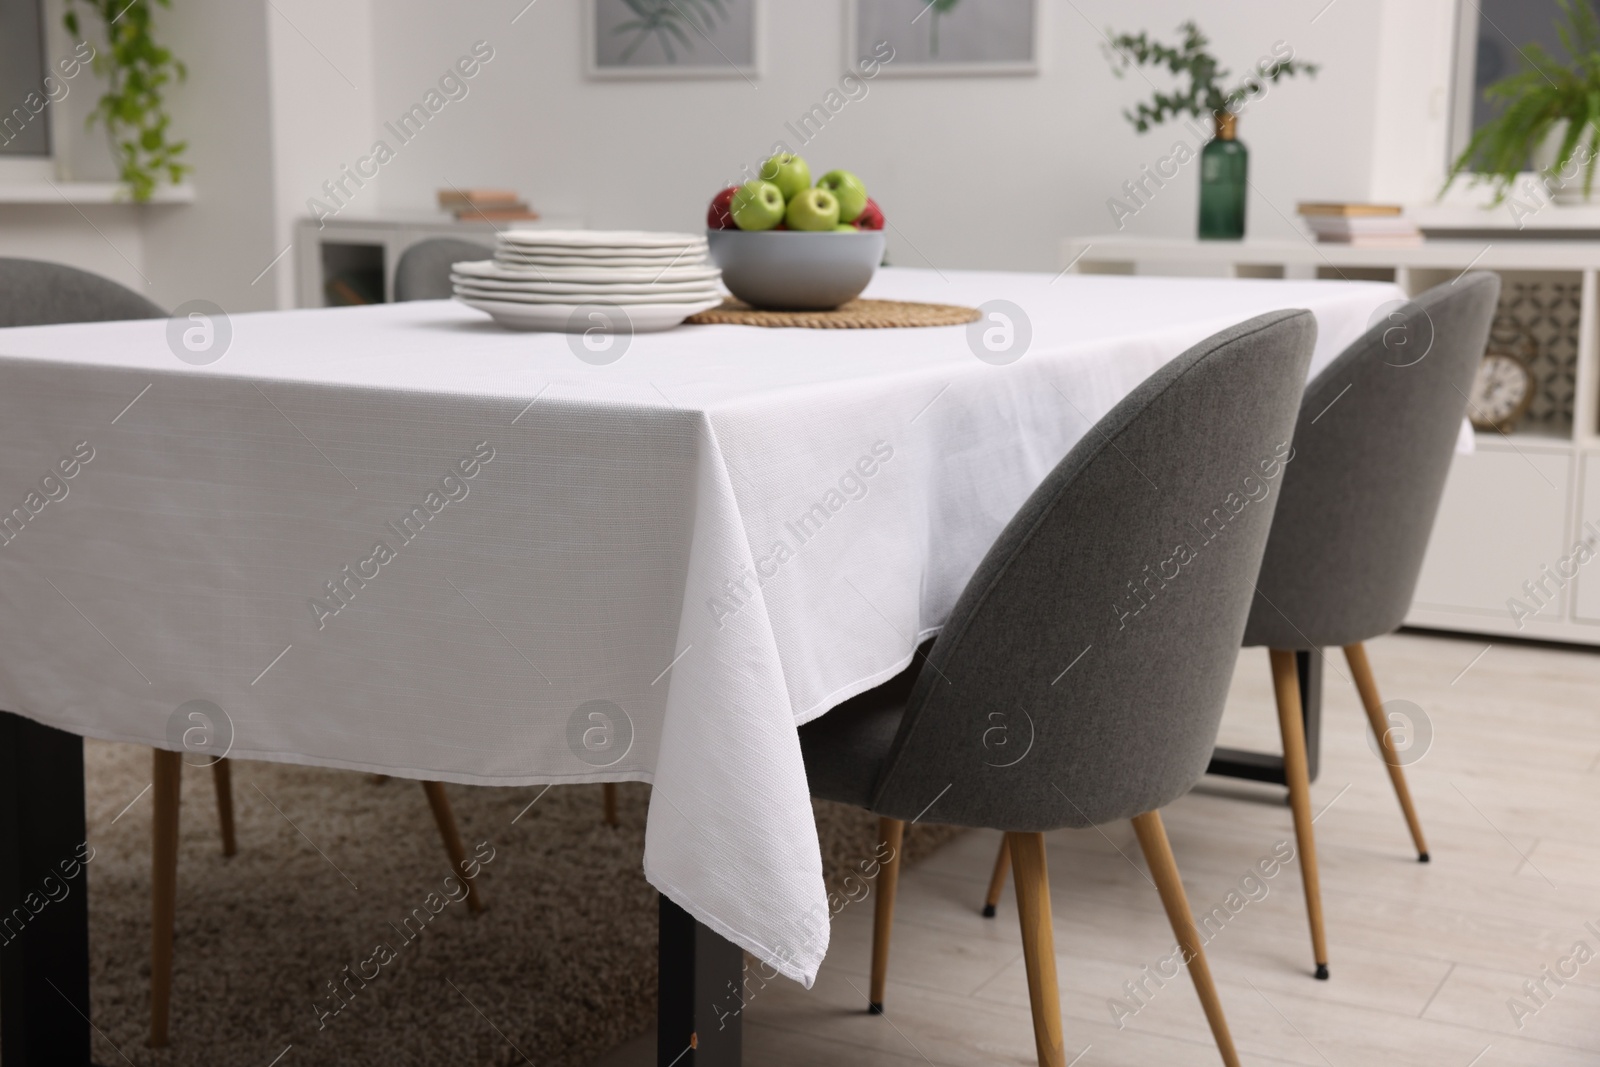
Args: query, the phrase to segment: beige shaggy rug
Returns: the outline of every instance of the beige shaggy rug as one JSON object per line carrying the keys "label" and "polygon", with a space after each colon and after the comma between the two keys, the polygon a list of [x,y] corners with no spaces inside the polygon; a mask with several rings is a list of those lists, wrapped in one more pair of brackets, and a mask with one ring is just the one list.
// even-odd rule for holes
{"label": "beige shaggy rug", "polygon": [[[539,1064],[543,1067],[586,1067],[606,1051],[654,1028],[657,896],[642,877],[641,864],[648,786],[620,785],[620,828],[605,827],[599,785],[494,789],[447,787],[468,849],[488,841],[480,886],[489,910],[478,918],[443,894],[448,864],[421,787],[412,781],[277,764],[233,763],[238,855],[222,858],[210,770],[185,767],[170,1047],[147,1048],[149,1008],[150,751],[136,746],[87,741],[88,837],[97,852],[89,865],[94,1053],[97,1063],[197,1067],[339,1064],[343,1067]],[[852,808],[816,803],[827,882],[832,889],[875,849],[876,820]],[[925,855],[958,831],[919,825],[907,839],[907,860]],[[433,892],[434,918],[397,929],[414,908],[427,910]],[[346,967],[377,976],[346,985]],[[393,959],[373,958],[380,941],[394,947]],[[343,1004],[333,998],[328,983],[338,981]]]}

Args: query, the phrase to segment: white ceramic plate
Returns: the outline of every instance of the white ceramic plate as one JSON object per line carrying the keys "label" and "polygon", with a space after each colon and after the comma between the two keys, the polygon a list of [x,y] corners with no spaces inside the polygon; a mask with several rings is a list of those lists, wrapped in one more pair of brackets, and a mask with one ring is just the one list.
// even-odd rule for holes
{"label": "white ceramic plate", "polygon": [[722,290],[713,285],[694,286],[693,290],[642,290],[631,293],[618,293],[612,290],[601,291],[569,290],[564,293],[541,293],[525,290],[494,290],[469,282],[457,282],[453,291],[496,301],[538,301],[544,304],[691,304],[722,294]]}
{"label": "white ceramic plate", "polygon": [[530,293],[483,289],[468,285],[456,285],[453,295],[466,298],[527,304],[564,304],[572,306],[592,304],[621,307],[629,307],[670,303],[695,303],[721,298],[719,290],[704,288],[698,290],[665,293],[621,295],[576,293]]}
{"label": "white ceramic plate", "polygon": [[676,266],[653,268],[551,267],[516,269],[490,260],[457,262],[451,266],[453,274],[469,277],[514,281],[629,283],[685,282],[690,281],[711,282],[720,278],[720,270],[712,266]]}
{"label": "white ceramic plate", "polygon": [[[581,318],[576,326],[570,325],[573,315],[581,305],[567,304],[529,304],[464,297],[457,297],[465,305],[489,314],[497,324],[509,329],[554,332],[567,332],[586,327],[587,323]],[[680,324],[689,316],[719,305],[720,298],[687,304],[676,303],[668,304],[636,305],[617,310],[625,312],[634,333],[654,332],[669,329]]]}
{"label": "white ceramic plate", "polygon": [[521,293],[568,294],[582,298],[601,297],[612,295],[622,296],[657,295],[684,292],[700,293],[716,288],[715,284],[699,281],[648,283],[590,283],[527,281],[509,281],[452,274],[451,281],[458,288],[465,286],[483,290]]}
{"label": "white ceramic plate", "polygon": [[681,254],[709,251],[709,242],[703,241],[690,244],[665,246],[641,245],[575,246],[514,243],[501,241],[497,245],[499,252],[523,255],[549,255],[586,258],[604,258],[623,253],[636,256],[668,258]]}
{"label": "white ceramic plate", "polygon": [[495,252],[493,260],[512,264],[530,262],[543,265],[608,267],[613,266],[643,266],[694,265],[707,263],[710,258],[707,249],[682,250],[660,257],[647,250],[617,250],[604,256],[569,256],[558,251],[538,250],[526,252],[502,247]]}
{"label": "white ceramic plate", "polygon": [[703,234],[639,231],[562,230],[509,230],[497,235],[502,243],[519,246],[606,248],[624,247],[655,248],[674,248],[705,246],[707,242]]}
{"label": "white ceramic plate", "polygon": [[495,254],[495,261],[511,266],[523,266],[544,267],[548,266],[631,267],[698,266],[707,264],[708,256],[703,252],[664,256],[636,255],[580,256],[552,255],[527,255],[502,249]]}

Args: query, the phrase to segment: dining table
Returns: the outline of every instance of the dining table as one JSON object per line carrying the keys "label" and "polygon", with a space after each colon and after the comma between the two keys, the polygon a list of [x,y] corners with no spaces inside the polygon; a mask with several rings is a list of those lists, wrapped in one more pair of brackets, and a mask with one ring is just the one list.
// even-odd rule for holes
{"label": "dining table", "polygon": [[[482,787],[632,781],[652,784],[642,864],[661,901],[660,1063],[737,1064],[741,1033],[724,995],[748,954],[808,987],[828,951],[830,906],[797,728],[906,669],[920,643],[936,635],[978,562],[1033,489],[1098,420],[1157,368],[1216,331],[1276,308],[1309,308],[1318,323],[1313,375],[1405,296],[1394,284],[1360,281],[1113,276],[883,267],[864,296],[978,308],[969,325],[889,329],[809,329],[720,324],[606,336],[505,331],[462,303],[435,301],[0,329],[0,971],[0,1057],[8,1067],[92,1062],[83,737],[182,751],[203,708],[207,751],[236,760],[279,761]],[[39,906],[42,881],[71,872],[75,891]]]}

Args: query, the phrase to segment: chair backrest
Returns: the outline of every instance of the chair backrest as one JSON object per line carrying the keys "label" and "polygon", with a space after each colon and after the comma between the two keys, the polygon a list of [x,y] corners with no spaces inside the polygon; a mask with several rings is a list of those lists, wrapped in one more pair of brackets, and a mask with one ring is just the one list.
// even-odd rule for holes
{"label": "chair backrest", "polygon": [[138,293],[101,276],[62,264],[28,259],[0,258],[0,327],[157,318],[166,317],[167,312]]}
{"label": "chair backrest", "polygon": [[1157,809],[1188,790],[1204,771],[1211,756],[1315,339],[1316,321],[1306,310],[1267,314],[1217,334],[1165,365],[1101,419],[1032,494],[981,562],[928,655],[875,788],[873,811],[896,817],[1022,831],[1092,825]]}
{"label": "chair backrest", "polygon": [[402,255],[397,265],[394,282],[394,298],[396,302],[450,298],[454,294],[449,271],[455,262],[493,258],[493,249],[481,244],[455,238],[442,237],[426,239],[410,246]]}
{"label": "chair backrest", "polygon": [[1319,374],[1306,390],[1289,466],[1244,639],[1246,644],[1291,649],[1344,646],[1396,630],[1408,612],[1445,483],[1474,376],[1485,349],[1500,290],[1499,275],[1479,271],[1427,291],[1373,327]]}

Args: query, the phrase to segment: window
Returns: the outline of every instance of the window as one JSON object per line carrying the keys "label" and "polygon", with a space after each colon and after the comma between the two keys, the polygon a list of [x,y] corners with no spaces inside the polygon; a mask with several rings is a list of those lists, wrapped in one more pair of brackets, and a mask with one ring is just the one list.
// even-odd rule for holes
{"label": "window", "polygon": [[44,79],[48,72],[44,55],[43,0],[0,0],[0,157],[48,157],[51,153],[48,94]]}
{"label": "window", "polygon": [[[1466,146],[1474,132],[1497,113],[1497,107],[1483,101],[1484,88],[1521,68],[1522,60],[1517,48],[1536,42],[1562,62],[1568,58],[1555,26],[1563,17],[1556,0],[1461,0],[1458,6],[1458,27],[1452,119],[1451,158],[1455,159]],[[1588,0],[1599,13],[1600,0]]]}

